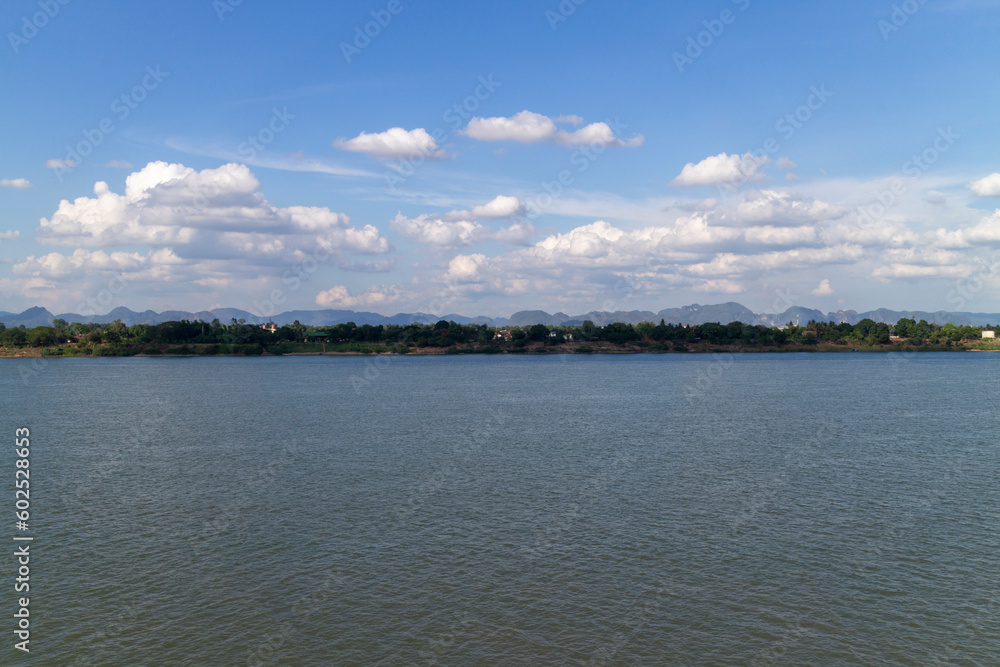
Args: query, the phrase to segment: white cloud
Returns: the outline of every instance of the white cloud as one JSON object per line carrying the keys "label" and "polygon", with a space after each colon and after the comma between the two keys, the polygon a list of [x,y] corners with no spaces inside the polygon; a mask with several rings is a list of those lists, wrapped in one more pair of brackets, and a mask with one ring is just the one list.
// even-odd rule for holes
{"label": "white cloud", "polygon": [[494,141],[511,140],[526,143],[549,140],[553,138],[557,131],[555,121],[543,115],[524,110],[511,117],[472,118],[462,133],[474,139],[482,141]]}
{"label": "white cloud", "polygon": [[391,223],[391,228],[412,240],[421,244],[442,247],[457,247],[470,245],[482,239],[485,228],[474,220],[446,220],[439,216],[423,214],[413,218],[408,218],[398,213]]}
{"label": "white cloud", "polygon": [[835,292],[832,288],[828,279],[823,279],[815,289],[811,291],[812,295],[817,296],[827,296],[831,295]]}
{"label": "white cloud", "polygon": [[346,215],[321,207],[274,207],[258,191],[261,184],[245,165],[230,164],[199,172],[180,164],[154,162],[127,177],[124,195],[113,193],[106,182],[95,183],[93,197],[81,197],[71,202],[63,200],[51,218],[41,220],[37,236],[40,242],[59,245],[104,246],[134,244],[172,247],[183,256],[281,258],[309,252],[318,247],[331,252],[383,253],[388,251],[388,242],[374,226],[354,227]]}
{"label": "white cloud", "polygon": [[30,189],[32,186],[28,180],[23,178],[12,179],[8,179],[0,179],[0,187],[7,187],[15,189]]}
{"label": "white cloud", "polygon": [[391,223],[391,227],[411,240],[424,245],[446,248],[464,247],[490,239],[521,246],[534,236],[535,231],[532,225],[523,221],[519,221],[499,230],[480,224],[477,219],[496,219],[516,217],[524,214],[525,206],[517,197],[500,195],[484,205],[476,206],[471,210],[454,210],[444,214],[422,214],[410,219],[399,212]]}
{"label": "white cloud", "polygon": [[523,143],[533,143],[543,141],[549,141],[566,146],[575,146],[589,144],[635,147],[640,146],[644,139],[640,134],[626,141],[616,137],[611,127],[606,122],[595,122],[572,132],[558,129],[557,123],[569,123],[575,126],[583,123],[583,119],[577,115],[561,116],[554,119],[540,114],[524,110],[510,117],[472,118],[465,129],[461,133],[480,141],[517,141]]}
{"label": "white cloud", "polygon": [[793,161],[786,157],[782,157],[777,160],[776,164],[778,168],[787,170],[796,168],[797,164],[793,162]]}
{"label": "white cloud", "polygon": [[944,193],[934,190],[928,190],[924,196],[922,201],[932,204],[944,204],[948,199],[948,195]]}
{"label": "white cloud", "polygon": [[725,279],[708,279],[693,285],[692,290],[698,292],[703,292],[715,294],[737,294],[742,293],[747,290],[744,285],[736,281]]}
{"label": "white cloud", "polygon": [[829,264],[846,264],[855,262],[863,257],[863,249],[859,246],[846,244],[837,246],[818,248],[799,248],[770,252],[754,255],[742,255],[734,253],[719,253],[711,261],[690,266],[688,270],[695,275],[716,276],[744,276],[753,277],[775,273],[782,270],[809,268]]}
{"label": "white cloud", "polygon": [[499,195],[486,204],[476,206],[471,210],[453,210],[442,217],[447,220],[476,219],[497,219],[523,216],[526,212],[526,206],[521,200],[514,196]]}
{"label": "white cloud", "polygon": [[555,134],[554,141],[559,144],[567,146],[590,145],[638,147],[642,145],[645,138],[639,135],[625,141],[616,138],[610,126],[603,122],[595,122],[573,132],[559,131]]}
{"label": "white cloud", "polygon": [[134,168],[133,167],[132,163],[122,160],[111,160],[104,165],[104,166],[109,168],[128,169]]}
{"label": "white cloud", "polygon": [[16,239],[20,237],[20,231],[16,230],[9,230],[0,232],[0,240],[12,240]]}
{"label": "white cloud", "polygon": [[372,286],[361,293],[353,296],[345,286],[339,285],[318,293],[315,299],[316,304],[328,308],[351,309],[362,307],[375,307],[395,303],[403,296],[396,286]]}
{"label": "white cloud", "polygon": [[801,180],[801,177],[793,173],[790,172],[785,174],[785,180],[790,181],[796,181]]}
{"label": "white cloud", "polygon": [[365,153],[376,159],[385,160],[421,157],[428,159],[446,159],[450,156],[443,150],[439,148],[434,138],[424,128],[418,128],[408,131],[400,127],[395,127],[380,133],[361,133],[353,139],[340,138],[332,143],[335,147],[345,150]]}
{"label": "white cloud", "polygon": [[927,242],[944,248],[966,248],[977,245],[993,245],[1000,244],[1000,209],[996,209],[992,215],[984,217],[975,225],[970,227],[964,227],[952,230],[941,228],[927,235]]}
{"label": "white cloud", "polygon": [[819,222],[842,217],[849,213],[849,209],[818,200],[797,197],[785,192],[770,190],[748,191],[734,211],[728,212],[723,216],[723,220],[731,220],[737,224],[757,224],[764,223],[776,225],[797,225],[809,222]]}
{"label": "white cloud", "polygon": [[346,258],[353,254],[385,254],[391,248],[375,226],[353,226],[347,216],[324,207],[293,206],[282,208],[270,204],[259,191],[260,184],[245,165],[231,164],[199,172],[179,164],[154,162],[127,177],[123,195],[112,192],[107,183],[97,182],[92,196],[62,202],[50,218],[41,220],[36,236],[40,243],[78,247],[67,253],[54,252],[17,260],[11,269],[16,277],[4,285],[31,303],[61,301],[55,307],[72,310],[84,307],[76,305],[106,290],[113,280],[147,307],[195,309],[197,303],[216,303],[222,300],[248,308],[279,286],[286,291],[297,288],[280,277],[295,276],[304,281],[323,261],[346,270],[354,270]]}
{"label": "white cloud", "polygon": [[112,271],[135,270],[147,264],[153,257],[153,252],[145,256],[139,253],[119,251],[108,253],[103,250],[91,251],[84,249],[76,249],[70,256],[55,252],[38,257],[30,256],[16,263],[13,267],[14,275],[33,276],[49,279],[80,278],[95,270],[102,271]]}
{"label": "white cloud", "polygon": [[749,152],[741,156],[736,154],[730,155],[723,152],[715,156],[711,156],[697,163],[689,163],[684,166],[680,174],[672,181],[672,185],[685,186],[727,185],[744,181],[757,180],[763,180],[764,176],[756,171],[770,159],[765,156],[757,157]]}
{"label": "white cloud", "polygon": [[885,281],[897,278],[902,279],[925,278],[966,278],[976,269],[970,266],[930,266],[893,263],[889,265],[880,267],[871,274],[873,278]]}
{"label": "white cloud", "polygon": [[60,169],[73,168],[76,164],[73,160],[61,159],[48,159],[45,164],[45,167],[49,169]]}
{"label": "white cloud", "polygon": [[453,258],[449,263],[446,278],[458,282],[468,282],[476,279],[480,272],[481,268],[487,264],[487,259],[485,255],[481,254],[474,254],[470,255],[459,255]]}
{"label": "white cloud", "polygon": [[994,173],[969,184],[968,187],[975,195],[982,197],[993,197],[1000,196],[1000,173]]}
{"label": "white cloud", "polygon": [[477,218],[487,218],[489,219],[510,217],[524,214],[525,206],[517,197],[509,196],[499,195],[485,205],[477,206],[472,209],[472,215]]}

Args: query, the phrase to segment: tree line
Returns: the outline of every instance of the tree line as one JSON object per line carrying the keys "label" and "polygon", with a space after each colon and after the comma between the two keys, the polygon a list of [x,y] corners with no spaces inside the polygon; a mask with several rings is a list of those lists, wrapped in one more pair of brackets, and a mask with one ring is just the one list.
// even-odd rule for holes
{"label": "tree line", "polygon": [[740,322],[689,325],[643,322],[638,324],[614,323],[599,327],[589,320],[577,325],[550,327],[542,324],[499,328],[481,324],[463,324],[442,320],[434,324],[386,325],[357,325],[351,322],[328,326],[307,326],[298,322],[266,328],[235,319],[226,325],[217,319],[209,322],[187,320],[127,326],[119,320],[107,324],[66,322],[58,318],[49,326],[7,328],[0,324],[0,348],[56,348],[62,351],[90,351],[96,354],[184,353],[217,354],[278,354],[300,350],[305,346],[322,344],[336,350],[367,352],[404,352],[411,349],[434,348],[492,352],[564,345],[569,342],[632,346],[659,351],[705,345],[772,348],[795,344],[801,346],[826,344],[861,346],[889,345],[894,340],[913,346],[931,345],[947,347],[962,341],[981,339],[983,327],[942,325],[902,318],[894,326],[865,318],[856,324],[810,321],[804,327],[790,323],[784,327],[745,324]]}

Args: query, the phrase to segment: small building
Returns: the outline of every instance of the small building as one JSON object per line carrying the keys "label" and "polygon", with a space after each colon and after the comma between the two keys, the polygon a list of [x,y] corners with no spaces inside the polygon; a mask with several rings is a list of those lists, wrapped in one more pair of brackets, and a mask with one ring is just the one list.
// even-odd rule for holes
{"label": "small building", "polygon": [[494,340],[501,339],[508,342],[512,340],[512,333],[508,330],[500,330],[496,332],[494,336]]}
{"label": "small building", "polygon": [[262,330],[267,331],[273,334],[277,332],[277,326],[273,322],[269,322],[269,323],[261,325]]}
{"label": "small building", "polygon": [[995,337],[995,331],[993,330],[983,330],[982,333],[982,338],[985,339],[994,339]]}
{"label": "small building", "polygon": [[307,331],[305,333],[305,340],[308,342],[321,342],[324,355],[325,353],[325,347],[329,334],[325,332]]}

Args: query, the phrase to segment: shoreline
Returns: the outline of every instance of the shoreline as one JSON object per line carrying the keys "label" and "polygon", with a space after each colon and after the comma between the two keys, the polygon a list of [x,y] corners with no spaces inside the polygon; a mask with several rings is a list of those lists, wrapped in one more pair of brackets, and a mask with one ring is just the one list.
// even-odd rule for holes
{"label": "shoreline", "polygon": [[930,352],[1000,352],[1000,348],[923,346],[834,347],[799,346],[778,348],[774,347],[759,347],[706,345],[682,350],[672,350],[632,348],[584,347],[563,348],[479,349],[454,350],[456,348],[413,348],[405,352],[391,351],[315,351],[311,350],[293,351],[276,354],[265,352],[258,354],[232,353],[171,353],[167,351],[154,354],[139,352],[105,350],[98,354],[46,354],[44,348],[21,348],[14,352],[0,348],[0,359],[33,359],[116,358],[138,357],[145,358],[209,358],[214,357],[237,358],[272,357],[394,357],[417,356],[488,356],[503,355],[514,356],[593,355],[700,355],[723,354],[780,354],[797,353],[820,354],[904,354]]}

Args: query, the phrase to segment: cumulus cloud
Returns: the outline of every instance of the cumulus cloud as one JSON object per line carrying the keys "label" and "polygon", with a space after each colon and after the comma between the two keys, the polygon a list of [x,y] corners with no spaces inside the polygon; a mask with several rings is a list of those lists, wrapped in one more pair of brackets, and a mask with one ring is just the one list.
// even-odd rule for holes
{"label": "cumulus cloud", "polygon": [[180,164],[154,162],[129,175],[122,195],[112,192],[106,182],[96,182],[93,197],[80,197],[72,202],[63,200],[51,218],[42,218],[36,237],[43,243],[58,245],[102,246],[141,244],[153,246],[170,246],[183,256],[216,257],[295,257],[319,247],[329,252],[383,253],[389,250],[387,241],[374,226],[354,227],[347,216],[324,207],[293,206],[281,209],[269,203],[259,191],[260,183],[245,165],[230,164],[199,172]]}
{"label": "cumulus cloud", "polygon": [[747,192],[734,211],[725,214],[724,219],[731,220],[738,224],[758,224],[765,223],[775,225],[797,225],[809,222],[814,223],[843,217],[849,213],[849,209],[811,198],[796,197],[788,193],[770,190]]}
{"label": "cumulus cloud", "polygon": [[793,161],[786,157],[782,157],[777,160],[776,164],[778,168],[787,170],[796,168],[797,164],[793,162]]}
{"label": "cumulus cloud", "polygon": [[602,220],[549,236],[529,246],[512,249],[491,257],[483,253],[456,254],[446,265],[438,280],[459,298],[513,297],[521,302],[531,294],[563,300],[592,300],[611,293],[612,285],[629,285],[629,295],[645,295],[652,298],[662,297],[677,289],[718,294],[735,294],[745,291],[753,282],[778,273],[837,264],[857,263],[867,252],[859,245],[841,244],[830,247],[797,247],[796,242],[817,242],[814,228],[763,227],[741,228],[711,225],[705,215],[696,214],[678,219],[672,224],[625,230]]}
{"label": "cumulus cloud", "polygon": [[964,278],[973,273],[976,267],[969,265],[943,266],[933,266],[895,263],[877,268],[870,276],[885,282],[892,279],[941,278]]}
{"label": "cumulus cloud", "polygon": [[[388,242],[373,225],[354,226],[347,216],[324,207],[302,206],[276,207],[259,192],[260,184],[245,165],[231,164],[199,171],[177,164],[154,162],[127,177],[123,194],[113,192],[106,182],[95,183],[93,196],[62,202],[50,218],[42,218],[35,237],[43,244],[70,246],[76,249],[22,258],[13,265],[8,288],[33,301],[49,299],[56,293],[63,300],[80,299],[81,305],[107,289],[109,284],[125,285],[130,293],[141,294],[147,305],[175,308],[177,303],[218,302],[221,295],[248,308],[280,285],[284,291],[294,289],[324,262],[350,270],[347,256],[386,253],[390,250]],[[107,312],[94,305],[89,312]]]}
{"label": "cumulus cloud", "polygon": [[73,168],[76,164],[73,160],[61,159],[48,159],[45,164],[45,167],[49,169],[60,169]]}
{"label": "cumulus cloud", "polygon": [[926,242],[942,248],[968,248],[979,245],[987,246],[1000,244],[1000,209],[997,209],[994,213],[981,219],[977,224],[970,227],[962,227],[952,230],[941,228],[926,235]]}
{"label": "cumulus cloud", "polygon": [[746,181],[756,181],[763,180],[763,174],[758,173],[758,169],[770,160],[766,156],[758,157],[750,153],[729,155],[723,152],[715,156],[711,156],[697,163],[689,163],[684,166],[680,174],[672,181],[673,185],[684,186],[731,185]]}
{"label": "cumulus cloud", "polygon": [[410,219],[399,212],[391,223],[391,227],[411,240],[420,244],[444,248],[468,246],[482,241],[495,240],[516,245],[523,244],[534,235],[534,227],[525,221],[517,221],[504,228],[496,229],[480,224],[477,219],[500,219],[523,216],[526,207],[517,197],[500,195],[484,205],[476,206],[471,210],[456,210],[443,214],[422,214]]}
{"label": "cumulus cloud", "polygon": [[20,231],[16,230],[9,230],[0,232],[0,240],[12,240],[16,239],[20,237]]}
{"label": "cumulus cloud", "polygon": [[555,122],[546,116],[525,110],[509,117],[472,118],[462,133],[474,139],[482,141],[494,141],[511,140],[526,143],[549,140],[553,138],[557,131]]}
{"label": "cumulus cloud", "polygon": [[470,120],[467,126],[461,133],[480,141],[517,141],[523,143],[531,143],[547,141],[566,146],[575,146],[595,143],[599,145],[636,147],[641,145],[644,139],[640,134],[626,141],[617,137],[611,127],[606,122],[595,122],[571,132],[559,129],[556,123],[568,123],[575,126],[583,123],[583,119],[575,115],[553,118],[525,110],[510,117],[475,117]]}
{"label": "cumulus cloud", "polygon": [[627,140],[618,139],[609,125],[603,122],[595,122],[573,132],[559,131],[555,134],[554,141],[561,145],[569,146],[590,145],[638,147],[644,143],[644,136],[638,135]]}
{"label": "cumulus cloud", "polygon": [[975,195],[982,197],[995,197],[1000,196],[1000,173],[994,173],[969,184],[968,187]]}
{"label": "cumulus cloud", "polygon": [[93,270],[110,271],[136,270],[147,265],[152,261],[169,258],[176,259],[170,252],[155,258],[152,252],[145,255],[135,252],[114,251],[109,253],[103,250],[92,251],[84,249],[77,249],[70,256],[55,252],[38,257],[30,256],[16,263],[13,267],[14,275],[33,276],[49,279],[82,278]]}
{"label": "cumulus cloud", "polygon": [[395,127],[380,133],[361,133],[353,139],[339,138],[332,144],[336,147],[345,150],[365,153],[378,160],[385,160],[421,157],[428,159],[446,159],[450,156],[437,145],[436,141],[424,128],[418,128],[408,131],[400,127]]}
{"label": "cumulus cloud", "polygon": [[474,220],[446,220],[440,216],[425,214],[420,215],[414,218],[408,218],[398,213],[391,223],[391,228],[417,243],[441,247],[454,247],[470,245],[482,239],[486,228]]}
{"label": "cumulus cloud", "polygon": [[810,292],[815,296],[828,296],[833,294],[834,292],[832,288],[828,279],[823,279],[816,288]]}
{"label": "cumulus cloud", "polygon": [[931,204],[944,204],[948,199],[948,195],[944,193],[934,190],[928,190],[922,200]]}
{"label": "cumulus cloud", "polygon": [[402,295],[399,289],[394,286],[387,287],[382,285],[370,287],[360,294],[352,295],[345,286],[339,285],[318,293],[315,299],[316,304],[330,308],[351,309],[359,307],[374,307],[391,304],[398,301]]}
{"label": "cumulus cloud", "polygon": [[525,211],[525,206],[517,197],[500,195],[486,204],[472,208],[472,215],[477,218],[503,218],[523,215]]}
{"label": "cumulus cloud", "polygon": [[6,187],[16,189],[30,189],[32,186],[28,179],[21,178],[9,179],[3,178],[5,179],[0,179],[0,187]]}

